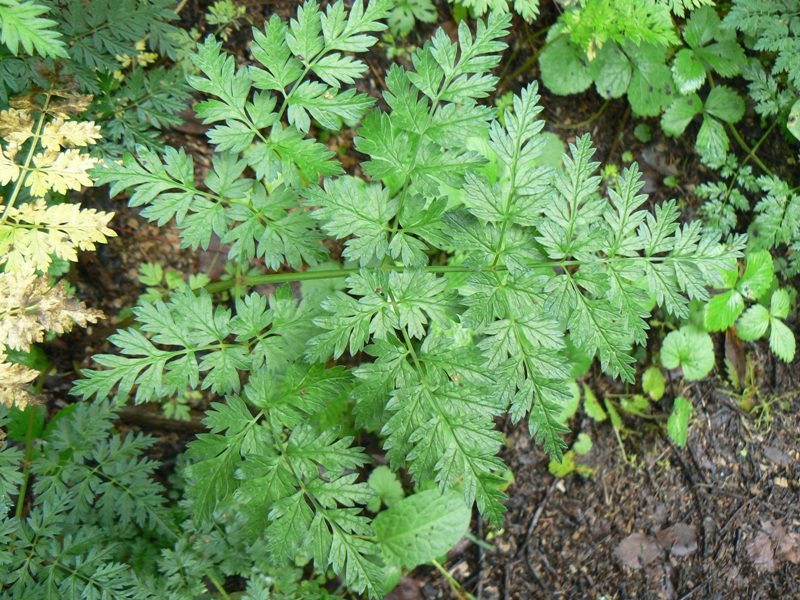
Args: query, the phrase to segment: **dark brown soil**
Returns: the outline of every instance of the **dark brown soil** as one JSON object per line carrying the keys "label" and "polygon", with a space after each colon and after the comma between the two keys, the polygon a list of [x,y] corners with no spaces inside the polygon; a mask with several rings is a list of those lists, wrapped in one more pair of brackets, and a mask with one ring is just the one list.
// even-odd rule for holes
{"label": "dark brown soil", "polygon": [[[703,382],[690,386],[673,377],[655,413],[666,416],[678,394],[690,399],[695,410],[687,446],[679,449],[666,438],[662,420],[627,419],[619,443],[610,424],[591,421],[580,412],[570,423],[574,435],[587,432],[595,445],[580,461],[590,472],[556,480],[548,471],[548,459],[532,441],[523,424],[504,424],[508,442],[502,456],[514,473],[504,530],[494,532],[476,517],[471,534],[488,542],[486,547],[464,540],[443,565],[459,586],[451,584],[435,569],[426,566],[405,577],[392,599],[477,597],[489,600],[543,598],[644,599],[800,598],[800,485],[797,466],[800,459],[800,368],[776,361],[761,344],[747,347],[756,366],[756,383],[743,395],[733,389],[726,378],[720,347],[716,371]],[[100,190],[84,203],[116,213],[117,238],[94,254],[85,254],[73,279],[79,295],[111,317],[104,323],[50,343],[46,352],[58,363],[45,388],[56,406],[69,401],[68,390],[79,369],[90,366],[92,354],[108,350],[106,339],[125,318],[115,317],[144,291],[135,271],[141,262],[156,262],[186,274],[222,264],[219,250],[197,253],[180,249],[175,229],[150,225],[121,200],[108,200]],[[645,146],[632,133],[637,121],[631,116],[625,99],[611,101],[598,117],[604,101],[593,92],[564,99],[541,89],[548,127],[568,143],[587,131],[592,135],[600,162],[622,166],[622,154],[628,150],[640,164],[653,202],[678,197],[690,219],[698,203],[690,191],[709,175],[695,157],[690,139],[663,138],[655,120],[649,120],[655,138]],[[543,42],[543,36],[528,39],[557,16],[549,3],[534,27],[516,21],[506,56],[502,93],[515,90],[538,76],[535,63],[512,80],[508,79]],[[122,414],[127,425],[161,436],[160,458],[170,460],[169,451],[190,439],[200,425],[167,423],[158,414],[137,406]],[[199,170],[209,163],[197,122],[168,134],[170,143],[191,149]],[[382,76],[388,66],[384,48],[378,47],[367,58],[372,76],[364,84],[374,96],[384,87]],[[295,10],[296,2],[249,3],[249,15],[256,26],[274,11],[286,18]],[[592,372],[584,380],[602,400],[603,394],[633,392]],[[249,27],[242,28],[226,44],[242,62],[248,60]],[[182,12],[185,25],[202,27],[205,4],[189,1]],[[449,4],[440,5],[440,26],[454,30]],[[416,44],[433,30],[427,26],[409,39]],[[678,185],[667,188],[662,182],[666,174],[674,174]],[[651,341],[656,349],[661,342],[655,334]]]}

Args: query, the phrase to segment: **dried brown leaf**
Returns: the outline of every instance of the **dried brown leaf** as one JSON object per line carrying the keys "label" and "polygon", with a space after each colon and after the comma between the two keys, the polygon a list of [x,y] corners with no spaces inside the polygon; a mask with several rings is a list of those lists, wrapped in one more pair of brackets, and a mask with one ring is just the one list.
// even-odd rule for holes
{"label": "dried brown leaf", "polygon": [[84,95],[71,93],[66,95],[61,99],[56,99],[52,100],[48,108],[48,112],[56,117],[65,119],[71,116],[80,114],[86,111],[89,107],[93,99],[93,95]]}
{"label": "dried brown leaf", "polygon": [[674,555],[680,557],[689,555],[697,551],[698,546],[696,532],[691,526],[681,522],[673,525],[659,532],[656,537],[660,545]]}
{"label": "dried brown leaf", "polygon": [[658,559],[662,553],[661,548],[650,538],[639,532],[634,532],[622,540],[613,553],[621,563],[631,569],[641,569]]}
{"label": "dried brown leaf", "polygon": [[795,532],[791,532],[779,521],[764,521],[762,524],[762,530],[769,535],[773,542],[778,558],[789,561],[797,565],[800,561],[800,535]]}
{"label": "dried brown leaf", "polygon": [[747,545],[747,551],[749,556],[757,570],[764,572],[774,572],[777,567],[771,538],[767,533],[762,530]]}

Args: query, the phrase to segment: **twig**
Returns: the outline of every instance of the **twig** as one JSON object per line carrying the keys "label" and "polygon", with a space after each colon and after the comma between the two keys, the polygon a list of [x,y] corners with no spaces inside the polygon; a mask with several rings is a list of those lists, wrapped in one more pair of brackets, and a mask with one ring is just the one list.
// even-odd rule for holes
{"label": "twig", "polygon": [[699,519],[700,539],[699,548],[700,556],[706,558],[706,534],[704,518],[704,512],[697,491],[697,485],[692,475],[691,471],[678,450],[669,438],[661,430],[660,435],[668,444],[672,449],[674,454],[678,460],[682,471],[689,484],[696,507]]}
{"label": "twig", "polygon": [[138,426],[165,431],[172,431],[182,433],[202,433],[208,430],[206,426],[201,422],[202,417],[194,417],[189,420],[180,420],[168,418],[157,412],[144,408],[139,407],[123,406],[118,414],[121,421]]}
{"label": "twig", "polygon": [[693,595],[703,586],[705,582],[700,582],[694,587],[685,594],[678,599],[679,600],[686,600],[692,596]]}
{"label": "twig", "polygon": [[525,562],[529,570],[539,586],[545,592],[547,592],[547,587],[542,580],[538,572],[531,562],[530,555],[530,541],[534,530],[545,508],[555,491],[559,480],[554,478],[547,492],[537,508],[528,526],[527,532],[524,541],[517,554],[524,551]]}
{"label": "twig", "polygon": [[553,494],[559,480],[554,478],[545,496],[537,508],[529,524],[524,542],[522,547],[520,550],[524,549],[527,553],[527,548],[534,529],[540,518],[543,511]]}
{"label": "twig", "polygon": [[588,126],[600,117],[608,106],[611,100],[606,100],[598,111],[588,118],[580,122],[571,124],[563,124],[552,122],[550,124],[557,129],[564,130],[570,130],[581,129]]}

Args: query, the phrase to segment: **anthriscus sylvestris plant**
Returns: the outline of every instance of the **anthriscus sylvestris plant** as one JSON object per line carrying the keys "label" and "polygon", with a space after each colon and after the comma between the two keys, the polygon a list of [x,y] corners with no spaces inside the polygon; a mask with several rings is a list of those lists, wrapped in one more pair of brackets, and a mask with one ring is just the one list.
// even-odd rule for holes
{"label": "anthriscus sylvestris plant", "polygon": [[[535,82],[519,91],[502,127],[488,102],[511,19],[493,15],[472,30],[462,21],[455,42],[441,30],[413,55],[414,70],[391,67],[380,106],[356,87],[367,66],[355,56],[373,44],[392,3],[375,0],[346,9],[340,0],[322,11],[316,2],[306,2],[288,24],[275,16],[253,34],[252,65],[239,66],[209,37],[192,58],[202,74],[189,83],[209,98],[195,107],[215,148],[210,172],[197,182],[191,155],[170,147],[161,155],[144,148],[94,172],[114,195],[129,189],[131,203],[152,221],[178,227],[184,247],[205,248],[219,236],[236,268],[234,279],[176,292],[167,301],[141,302],[135,309],[137,325],[110,338],[120,352],[94,357],[102,369],[86,371],[74,390],[78,396],[156,401],[199,387],[218,398],[205,420],[209,430],[190,445],[187,490],[196,523],[207,522],[217,511],[234,512],[254,539],[263,539],[275,565],[312,562],[320,574],[332,568],[351,589],[379,598],[386,590],[389,568],[415,566],[423,553],[410,530],[433,532],[458,510],[474,505],[494,525],[503,521],[503,463],[497,454],[503,440],[495,419],[509,412],[513,421],[527,420],[532,435],[553,457],[561,457],[565,427],[559,422],[570,366],[567,348],[596,357],[608,375],[634,380],[633,346],[646,341],[649,294],[672,315],[687,316],[689,299],[706,299],[708,285],[721,286],[729,257],[741,255],[742,239],[722,243],[695,223],[681,224],[675,201],[647,210],[637,166],[627,169],[610,189],[602,189],[588,134],[571,144],[558,170],[539,163],[545,138]],[[392,471],[407,470],[419,492],[373,517],[375,492],[362,478],[371,460],[354,442],[352,426],[378,435]],[[360,167],[346,174],[333,150],[315,139],[322,130],[346,136],[353,126]],[[438,513],[411,509],[440,497]],[[432,515],[422,524],[400,515]],[[272,283],[268,295],[253,288]]]}

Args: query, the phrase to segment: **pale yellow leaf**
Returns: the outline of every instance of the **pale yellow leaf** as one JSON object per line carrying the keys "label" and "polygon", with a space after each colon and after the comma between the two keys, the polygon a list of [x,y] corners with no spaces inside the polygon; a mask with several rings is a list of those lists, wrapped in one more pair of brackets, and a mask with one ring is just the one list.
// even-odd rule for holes
{"label": "pale yellow leaf", "polygon": [[34,122],[31,116],[27,112],[18,110],[12,108],[0,112],[0,136],[6,140],[21,145],[33,135],[33,128]]}
{"label": "pale yellow leaf", "polygon": [[26,264],[30,263],[34,269],[44,272],[51,262],[51,253],[65,260],[77,261],[77,250],[94,250],[97,243],[105,243],[108,237],[113,237],[117,234],[107,226],[114,213],[99,212],[94,209],[82,209],[78,204],[64,203],[48,207],[43,199],[8,209],[6,222],[0,225],[0,264],[5,263],[6,271],[18,271]]}
{"label": "pale yellow leaf", "polygon": [[37,275],[30,265],[25,265],[19,271],[0,273],[0,344],[16,350],[25,351],[29,350],[31,344],[42,341],[44,331],[33,316],[27,314],[23,308],[30,304],[34,304],[50,290],[45,278]]}
{"label": "pale yellow leaf", "polygon": [[82,187],[91,187],[93,183],[87,171],[97,165],[98,160],[91,156],[82,154],[76,149],[69,149],[59,153],[55,153],[51,150],[35,155],[33,161],[36,168],[30,172],[24,183],[30,187],[31,196],[44,197],[49,190],[62,194],[70,190],[80,191]]}
{"label": "pale yellow leaf", "polygon": [[10,182],[15,181],[19,178],[21,169],[17,163],[13,160],[13,156],[9,156],[0,148],[0,185],[6,186]]}
{"label": "pale yellow leaf", "polygon": [[7,356],[0,351],[0,403],[4,404],[9,407],[15,406],[22,410],[36,397],[26,389],[28,384],[35,380],[39,373],[22,365],[6,362]]}
{"label": "pale yellow leaf", "polygon": [[100,133],[100,127],[91,122],[86,122],[66,121],[60,118],[56,118],[46,124],[41,136],[41,145],[48,150],[58,151],[62,148],[80,146],[85,146],[96,143],[96,141],[102,137]]}
{"label": "pale yellow leaf", "polygon": [[66,286],[63,281],[50,288],[48,278],[36,275],[30,266],[15,272],[7,272],[0,274],[0,344],[16,350],[25,351],[30,349],[31,344],[43,341],[45,332],[60,334],[70,331],[75,323],[83,327],[104,317],[101,311],[88,308],[83,303],[68,295]]}
{"label": "pale yellow leaf", "polygon": [[25,185],[30,186],[30,194],[35,197],[42,198],[50,191],[50,182],[48,174],[44,171],[36,170],[29,172],[28,176],[25,181]]}
{"label": "pale yellow leaf", "polygon": [[6,147],[5,154],[9,159],[14,160],[16,156],[21,148],[21,145],[15,142],[9,142]]}
{"label": "pale yellow leaf", "polygon": [[137,57],[137,61],[139,65],[143,67],[153,63],[161,57],[158,53],[150,52],[141,52]]}

